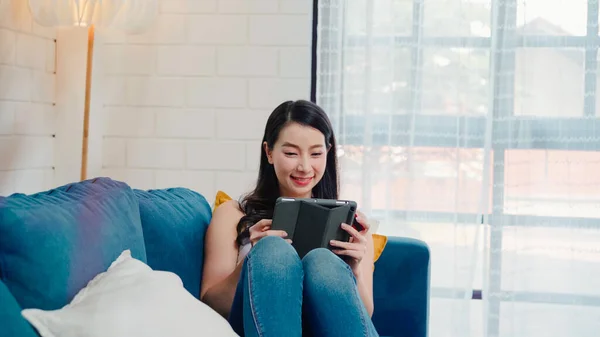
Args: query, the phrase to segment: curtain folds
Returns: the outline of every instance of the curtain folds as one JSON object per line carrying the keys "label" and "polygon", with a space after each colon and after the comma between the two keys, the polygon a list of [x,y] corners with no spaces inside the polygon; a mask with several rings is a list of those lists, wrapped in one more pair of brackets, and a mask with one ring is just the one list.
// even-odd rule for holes
{"label": "curtain folds", "polygon": [[320,0],[318,10],[316,101],[328,112],[336,129],[341,155],[343,197],[357,200],[365,212],[380,220],[379,233],[415,237],[428,242],[432,251],[430,336],[545,336],[597,336],[600,326],[600,138],[597,98],[598,10],[598,0]]}

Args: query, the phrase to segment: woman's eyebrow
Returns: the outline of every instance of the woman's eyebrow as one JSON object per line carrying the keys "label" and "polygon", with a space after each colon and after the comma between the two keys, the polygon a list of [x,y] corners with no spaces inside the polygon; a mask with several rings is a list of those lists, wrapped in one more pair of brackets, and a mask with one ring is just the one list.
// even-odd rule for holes
{"label": "woman's eyebrow", "polygon": [[[292,147],[297,149],[301,148],[297,145],[292,143],[286,142],[282,144],[282,147]],[[315,144],[310,147],[310,149],[318,148],[322,148],[325,146],[322,144]]]}
{"label": "woman's eyebrow", "polygon": [[299,149],[299,146],[288,142],[286,142],[282,144],[282,147],[293,147]]}

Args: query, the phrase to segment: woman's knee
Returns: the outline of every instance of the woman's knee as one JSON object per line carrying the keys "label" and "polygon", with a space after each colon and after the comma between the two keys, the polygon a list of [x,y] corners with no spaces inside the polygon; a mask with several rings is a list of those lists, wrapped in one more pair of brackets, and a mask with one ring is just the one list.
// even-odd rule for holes
{"label": "woman's knee", "polygon": [[295,269],[302,270],[302,265],[299,257],[294,248],[282,238],[273,236],[267,236],[256,243],[248,255],[248,259],[252,262],[253,267],[257,267],[263,269],[268,269],[272,271],[279,271],[283,273],[291,269]]}
{"label": "woman's knee", "polygon": [[263,255],[272,256],[277,255],[286,258],[299,260],[299,258],[293,247],[287,242],[283,238],[276,236],[266,236],[258,241],[251,249],[251,254],[256,255]]}
{"label": "woman's knee", "polygon": [[344,282],[344,280],[349,280],[355,282],[352,271],[346,262],[328,249],[322,248],[311,250],[302,260],[305,277],[305,286],[309,287],[313,286],[321,288],[327,288],[334,291],[340,287]]}

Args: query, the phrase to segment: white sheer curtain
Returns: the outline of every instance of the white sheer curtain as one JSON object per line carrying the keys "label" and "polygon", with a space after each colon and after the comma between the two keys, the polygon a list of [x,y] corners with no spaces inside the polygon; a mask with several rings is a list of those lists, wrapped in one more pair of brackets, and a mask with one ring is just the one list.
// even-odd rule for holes
{"label": "white sheer curtain", "polygon": [[358,200],[363,208],[381,221],[380,233],[416,237],[430,244],[432,253],[430,336],[600,337],[600,134],[598,80],[598,0],[319,0],[318,5],[316,100],[331,115],[341,147],[343,197]]}

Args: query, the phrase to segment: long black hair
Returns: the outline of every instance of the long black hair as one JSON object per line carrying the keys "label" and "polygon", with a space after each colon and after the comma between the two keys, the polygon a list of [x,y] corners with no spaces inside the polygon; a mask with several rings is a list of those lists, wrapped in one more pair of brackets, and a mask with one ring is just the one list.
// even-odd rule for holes
{"label": "long black hair", "polygon": [[273,166],[268,161],[267,154],[263,145],[265,141],[269,149],[273,149],[274,145],[277,141],[281,130],[290,123],[296,123],[319,130],[324,136],[328,150],[326,167],[322,178],[312,190],[312,197],[326,199],[337,199],[339,194],[338,164],[336,150],[336,142],[331,123],[325,112],[317,104],[305,100],[287,101],[276,107],[267,120],[261,145],[259,173],[255,188],[241,199],[239,207],[244,214],[237,226],[237,245],[242,245],[249,237],[248,228],[263,219],[272,219],[275,203],[280,194],[279,183]]}

